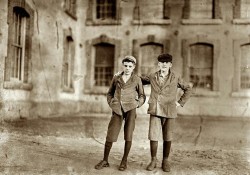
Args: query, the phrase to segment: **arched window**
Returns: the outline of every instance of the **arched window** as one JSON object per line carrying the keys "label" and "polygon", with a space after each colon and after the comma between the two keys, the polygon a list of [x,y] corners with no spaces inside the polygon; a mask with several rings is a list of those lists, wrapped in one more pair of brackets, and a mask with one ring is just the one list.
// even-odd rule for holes
{"label": "arched window", "polygon": [[195,88],[198,88],[212,90],[213,88],[213,46],[208,44],[198,43],[195,44],[190,46],[191,60],[190,59],[189,72],[189,78],[191,82],[193,82]]}

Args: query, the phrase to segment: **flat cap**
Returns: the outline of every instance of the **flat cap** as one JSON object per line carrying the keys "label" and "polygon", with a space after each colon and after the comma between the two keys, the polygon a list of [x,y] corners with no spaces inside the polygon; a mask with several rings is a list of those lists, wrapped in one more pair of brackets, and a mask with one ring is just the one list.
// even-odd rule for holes
{"label": "flat cap", "polygon": [[135,63],[136,65],[136,61],[135,57],[134,57],[130,55],[127,56],[126,55],[122,61],[122,63],[126,62],[126,61]]}
{"label": "flat cap", "polygon": [[168,54],[160,54],[158,57],[158,61],[161,62],[171,62],[172,64],[172,55]]}

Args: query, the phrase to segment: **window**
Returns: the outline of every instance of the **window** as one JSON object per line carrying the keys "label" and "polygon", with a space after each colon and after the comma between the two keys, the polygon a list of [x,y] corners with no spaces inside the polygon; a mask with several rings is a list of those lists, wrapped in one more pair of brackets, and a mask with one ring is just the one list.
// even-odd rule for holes
{"label": "window", "polygon": [[250,44],[245,45],[241,46],[241,59],[240,76],[240,87],[242,90],[249,89],[250,91]]}
{"label": "window", "polygon": [[63,91],[68,92],[74,92],[73,83],[74,66],[74,62],[75,50],[74,41],[72,37],[71,30],[72,29],[67,29],[69,30],[64,30],[64,35],[65,39],[64,44],[64,54],[63,61],[62,78],[62,85]]}
{"label": "window", "polygon": [[212,19],[214,15],[213,2],[213,0],[190,0],[190,18],[205,18]]}
{"label": "window", "polygon": [[139,71],[141,75],[149,75],[149,74],[154,72],[157,71],[158,65],[158,63],[157,58],[159,54],[163,53],[163,45],[159,44],[151,43],[147,44],[145,44],[141,45],[141,64],[140,69]]}
{"label": "window", "polygon": [[102,43],[95,46],[95,56],[96,54],[95,63],[95,86],[109,86],[113,76],[114,66],[114,46],[109,44]]}
{"label": "window", "polygon": [[76,0],[65,0],[64,8],[65,8],[66,13],[68,13],[72,18],[76,19]]}
{"label": "window", "polygon": [[201,35],[197,35],[197,37],[191,39],[183,40],[182,43],[183,70],[183,75],[185,80],[193,83],[195,96],[216,96],[220,95],[219,90],[218,70],[218,63],[220,48],[219,44],[219,40],[209,39],[206,37]]}
{"label": "window", "polygon": [[149,0],[139,1],[141,0],[136,0],[134,10],[134,19],[133,23],[136,24],[150,25],[153,24],[169,24],[171,23],[170,16],[170,5],[168,1],[169,0],[161,0],[155,1]]}
{"label": "window", "polygon": [[241,18],[250,18],[250,0],[241,0],[241,4],[240,5],[241,7],[240,10],[241,8],[240,13]]}
{"label": "window", "polygon": [[87,13],[87,19],[86,24],[89,25],[115,25],[120,24],[121,17],[120,12],[121,12],[120,7],[120,0],[89,0],[89,3]]}
{"label": "window", "polygon": [[[157,58],[159,54],[165,53],[169,53],[170,51],[170,40],[161,39],[157,39],[154,35],[149,35],[145,38],[137,39],[133,40],[133,51],[132,55],[136,58],[137,58],[136,72],[140,75],[148,75],[158,70],[158,62]],[[146,86],[144,88],[146,96],[150,94],[150,86]]]}
{"label": "window", "polygon": [[33,18],[34,12],[25,1],[17,0],[10,0],[8,10],[8,22],[9,26],[8,35],[8,53],[5,62],[5,67],[4,88],[19,89],[29,90],[33,87],[30,83],[30,78],[29,74],[31,73],[30,71],[31,47],[31,42],[33,27]]}
{"label": "window", "polygon": [[182,23],[185,24],[220,24],[222,23],[221,18],[221,13],[219,3],[220,0],[185,0],[185,2],[183,10],[183,18]]}
{"label": "window", "polygon": [[213,69],[213,46],[211,45],[199,43],[191,46],[190,45],[191,53],[191,62],[189,66],[189,71],[190,73],[189,78],[190,82],[192,82],[194,86],[194,88],[199,88],[211,90],[213,85],[213,73],[212,75]]}
{"label": "window", "polygon": [[116,18],[116,1],[114,0],[97,0],[96,7],[96,17],[97,19],[104,20],[108,19],[115,20]]}
{"label": "window", "polygon": [[235,0],[234,12],[234,16],[233,23],[236,24],[250,24],[250,0]]}
{"label": "window", "polygon": [[233,52],[234,52],[235,65],[234,70],[233,87],[233,91],[232,96],[237,97],[250,97],[250,45],[249,40],[247,37],[243,39],[234,40],[234,48]]}
{"label": "window", "polygon": [[84,93],[97,94],[106,94],[110,84],[115,72],[119,70],[118,66],[122,66],[121,63],[122,61],[118,59],[122,59],[120,55],[121,51],[121,41],[113,38],[108,37],[105,35],[101,35],[100,37],[90,40],[89,39],[86,43],[86,63],[84,63],[84,67],[86,67],[86,74],[84,82]]}

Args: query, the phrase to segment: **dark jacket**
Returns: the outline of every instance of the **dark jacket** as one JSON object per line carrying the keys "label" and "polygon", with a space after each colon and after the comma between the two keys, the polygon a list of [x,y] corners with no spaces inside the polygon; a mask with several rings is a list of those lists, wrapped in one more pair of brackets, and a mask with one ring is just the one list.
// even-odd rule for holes
{"label": "dark jacket", "polygon": [[190,85],[186,83],[178,76],[174,73],[175,72],[170,71],[168,76],[163,85],[161,86],[160,87],[159,78],[160,73],[159,71],[148,75],[150,76],[141,77],[143,84],[151,84],[151,92],[148,103],[149,103],[148,114],[160,116],[170,118],[176,118],[177,116],[176,104],[174,103],[176,102],[177,88],[181,88],[182,89],[184,93],[183,94],[178,101],[178,102],[181,106],[185,106],[184,105],[190,96],[192,90]]}
{"label": "dark jacket", "polygon": [[123,72],[122,73],[122,74],[113,77],[110,87],[107,94],[107,101],[110,107],[113,111],[114,112],[119,115],[122,115],[122,112],[121,108],[122,108],[124,112],[134,109],[143,105],[146,99],[143,86],[140,77],[132,73],[132,74],[128,81],[125,84],[122,78]]}

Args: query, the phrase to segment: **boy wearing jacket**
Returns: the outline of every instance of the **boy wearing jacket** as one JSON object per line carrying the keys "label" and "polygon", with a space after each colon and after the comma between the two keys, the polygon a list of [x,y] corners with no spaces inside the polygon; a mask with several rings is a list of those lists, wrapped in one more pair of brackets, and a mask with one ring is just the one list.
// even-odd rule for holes
{"label": "boy wearing jacket", "polygon": [[[163,154],[162,167],[163,171],[168,172],[170,171],[170,167],[168,159],[170,151],[173,132],[175,121],[176,116],[177,118],[177,112],[176,108],[179,106],[183,107],[186,102],[191,94],[191,86],[185,82],[170,69],[172,66],[172,56],[168,54],[162,54],[158,56],[158,65],[160,70],[145,77],[141,77],[143,84],[151,84],[151,91],[148,103],[149,103],[148,114],[150,114],[149,130],[149,134],[148,136],[150,141],[151,161],[146,170],[151,171],[156,167],[157,163],[157,158],[156,158],[158,143],[161,135],[163,139]],[[177,102],[176,102],[177,88],[181,88],[184,93]]]}
{"label": "boy wearing jacket", "polygon": [[122,125],[123,120],[125,121],[124,128],[124,137],[125,143],[124,150],[124,154],[121,162],[119,168],[120,171],[124,171],[127,167],[127,159],[132,143],[133,132],[135,127],[136,112],[136,108],[140,107],[144,104],[145,100],[145,96],[143,87],[141,79],[136,75],[133,72],[136,66],[136,59],[132,56],[127,56],[122,60],[123,66],[123,72],[119,75],[113,77],[112,81],[107,94],[107,101],[109,105],[112,110],[112,116],[109,123],[108,128],[105,145],[104,151],[104,155],[103,159],[94,167],[97,169],[101,169],[104,167],[109,167],[108,159],[109,155],[113,142],[116,142]]}

